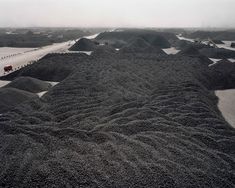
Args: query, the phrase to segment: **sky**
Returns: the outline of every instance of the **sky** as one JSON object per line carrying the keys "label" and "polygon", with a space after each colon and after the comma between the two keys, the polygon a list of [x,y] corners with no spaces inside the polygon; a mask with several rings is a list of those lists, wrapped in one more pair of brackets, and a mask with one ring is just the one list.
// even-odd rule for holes
{"label": "sky", "polygon": [[235,0],[0,0],[0,27],[38,27],[42,26],[47,27],[226,27],[235,28]]}

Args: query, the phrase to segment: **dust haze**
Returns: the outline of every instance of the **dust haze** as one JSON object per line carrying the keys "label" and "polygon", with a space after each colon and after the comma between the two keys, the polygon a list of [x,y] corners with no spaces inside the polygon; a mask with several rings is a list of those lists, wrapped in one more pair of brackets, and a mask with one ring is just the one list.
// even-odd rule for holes
{"label": "dust haze", "polygon": [[229,27],[227,28],[235,27],[235,11],[234,13],[235,4],[235,0],[152,0],[73,0],[0,0],[0,27],[33,27],[37,26],[54,27],[105,27]]}

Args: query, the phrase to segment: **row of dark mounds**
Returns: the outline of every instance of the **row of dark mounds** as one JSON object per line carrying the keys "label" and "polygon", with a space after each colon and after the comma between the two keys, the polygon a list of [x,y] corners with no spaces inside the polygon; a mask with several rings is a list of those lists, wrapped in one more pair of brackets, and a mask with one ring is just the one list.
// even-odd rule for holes
{"label": "row of dark mounds", "polygon": [[29,65],[23,68],[12,73],[1,78],[3,80],[12,80],[17,77],[22,77],[26,76],[36,78],[41,80],[48,81],[59,82],[63,80],[73,71],[76,66],[76,61],[80,61],[78,60],[88,56],[85,54],[78,54],[74,53],[76,54],[49,54],[47,55],[37,63]]}
{"label": "row of dark mounds", "polygon": [[6,34],[0,33],[0,47],[16,47],[33,48],[40,47],[53,44],[54,43],[62,42],[70,40],[74,40],[84,36],[87,36],[93,34],[89,31],[85,31],[77,29],[71,30],[60,30],[56,31],[52,30],[53,31],[47,31],[46,28],[44,32],[44,29],[42,32],[40,29],[41,34],[35,34],[31,31],[25,32],[26,33],[10,34]]}
{"label": "row of dark mounds", "polygon": [[[80,54],[50,55],[29,68],[22,68],[15,76],[34,73],[36,77],[42,77],[41,72],[49,64],[51,69],[65,68],[71,67],[70,73],[62,74],[54,70],[54,79],[63,81],[53,88],[42,98],[29,101],[0,116],[0,186],[7,187],[127,187],[235,187],[235,174],[234,170],[235,160],[235,131],[226,123],[217,107],[218,99],[212,90],[213,82],[213,75],[207,63],[195,56],[181,54],[168,56],[164,54],[152,52],[115,51],[109,46],[105,46],[94,51],[91,56]],[[46,79],[52,75],[44,75]]]}
{"label": "row of dark mounds", "polygon": [[213,58],[222,59],[231,58],[235,58],[235,51],[230,50],[222,48],[204,48],[200,50],[200,53],[208,57]]}
{"label": "row of dark mounds", "polygon": [[168,48],[174,45],[177,49],[181,50],[185,53],[184,51],[188,51],[193,48],[196,48],[200,52],[201,56],[205,56],[211,58],[225,59],[228,58],[235,58],[235,52],[231,50],[220,48],[216,48],[203,44],[196,44],[198,43],[193,44],[189,42],[183,40],[179,40],[171,36],[172,34],[161,33],[152,31],[148,31],[147,34],[142,31],[138,30],[128,30],[124,32],[115,31],[117,32],[106,32],[101,34],[94,40],[90,40],[84,38],[78,41],[75,45],[70,48],[71,51],[94,51],[100,48],[104,48],[99,44],[107,45],[112,48],[120,48],[121,52],[153,52],[158,53],[165,54],[162,48]]}
{"label": "row of dark mounds", "polygon": [[[183,35],[189,38],[196,39],[206,40],[209,38],[216,44],[225,44],[221,41],[235,41],[235,31],[231,30],[232,31],[212,31],[214,32],[208,31],[203,31],[189,32],[185,32]],[[215,48],[202,44],[195,44],[196,46],[200,48],[200,52],[208,57],[213,58],[223,59],[230,58],[235,58],[235,52],[231,50],[219,48]],[[180,41],[179,43],[178,41],[176,46],[179,46],[181,49],[181,47],[187,45],[185,44],[190,45],[189,42],[184,41]],[[235,44],[231,43],[231,47],[235,46],[233,45]]]}
{"label": "row of dark mounds", "polygon": [[148,43],[154,47],[163,48],[167,48],[171,47],[171,43],[179,39],[173,34],[171,33],[164,33],[148,30],[150,31],[136,30],[126,30],[121,32],[120,31],[110,32],[106,32],[102,33],[96,37],[96,40],[100,41],[107,42],[116,48],[121,48],[128,44],[135,39],[140,38],[144,40]]}
{"label": "row of dark mounds", "polygon": [[79,54],[61,55],[49,54],[43,58],[43,59],[36,63],[23,68],[1,78],[1,80],[8,80],[12,82],[7,85],[3,88],[0,89],[1,102],[0,103],[0,113],[3,113],[7,111],[28,100],[32,100],[38,97],[37,93],[44,91],[48,91],[52,85],[45,81],[59,82],[65,79],[74,69],[76,65],[75,65],[74,61],[87,56],[84,54]]}
{"label": "row of dark mounds", "polygon": [[[34,77],[43,80],[57,81],[61,81],[65,79],[74,69],[76,65],[74,60],[82,59],[88,56],[84,54],[73,54],[61,55],[49,54],[38,63],[22,69],[4,77],[2,79],[8,80],[12,80],[18,77],[27,76]],[[210,87],[212,90],[213,88],[220,89],[226,89],[233,88],[234,78],[234,64],[227,62],[229,68],[228,70],[226,65],[224,69],[219,66],[213,66],[212,72],[209,70],[211,77],[208,76],[208,79],[211,79],[213,83]],[[166,55],[160,47],[153,46],[141,37],[133,39],[117,52],[120,53],[142,53],[146,54],[153,53],[160,55]],[[72,48],[78,51],[94,51],[93,56],[101,56],[106,53],[117,53],[115,48],[108,44],[99,46],[100,43],[96,40],[90,40],[85,38],[78,41]],[[200,59],[203,62],[208,65],[214,63],[206,57],[206,53],[201,53],[201,49],[214,49],[203,44],[196,44],[189,43],[185,41],[176,42],[181,50],[181,52],[177,54],[180,56],[187,56]],[[217,64],[224,63],[227,61],[222,61]],[[63,62],[67,62],[66,64]],[[156,34],[159,35],[159,33]],[[97,37],[100,38],[100,36]]]}
{"label": "row of dark mounds", "polygon": [[[160,48],[156,46],[152,45],[142,38],[138,37],[139,38],[133,38],[130,42],[126,44],[120,49],[119,50],[124,53],[127,52],[127,53],[132,52],[148,52],[152,53],[154,52],[160,54],[165,54],[163,50]],[[69,49],[72,51],[95,51],[95,54],[96,52],[102,50],[100,51],[109,50],[107,49],[114,51],[116,50],[113,46],[106,42],[105,44],[99,45],[100,43],[96,41],[93,41],[88,39],[82,38],[84,39],[79,40],[76,44]]]}
{"label": "row of dark mounds", "polygon": [[209,58],[222,59],[235,58],[235,51],[230,50],[222,48],[217,48],[209,47],[205,45],[191,44],[189,44],[182,48],[181,49],[181,53],[185,53],[185,51],[189,51],[186,53],[196,53],[198,56],[199,54],[205,56]]}
{"label": "row of dark mounds", "polygon": [[[192,44],[188,45],[179,52],[178,55],[188,56],[190,57],[197,58],[202,62],[208,65],[209,67],[205,69],[207,75],[207,79],[210,80],[210,84],[208,85],[208,89],[214,90],[225,89],[234,89],[235,87],[235,63],[230,62],[227,58],[230,58],[235,56],[231,56],[231,53],[227,53],[229,55],[226,55],[226,54],[227,50],[223,49],[211,48],[201,48],[202,45]],[[214,63],[212,61],[208,59],[208,57],[213,58],[221,58],[222,60],[218,62],[214,65],[213,66],[209,66],[209,65]]]}
{"label": "row of dark mounds", "polygon": [[[74,69],[76,65],[75,65],[74,61],[87,56],[88,55],[82,54],[58,55],[53,54],[49,54],[43,58],[43,59],[36,63],[23,68],[1,78],[1,80],[8,80],[12,82],[7,85],[3,88],[0,89],[1,100],[0,107],[0,114],[7,111],[28,100],[29,100],[39,96],[35,93],[38,93],[43,91],[47,91],[51,88],[51,84],[43,81],[48,81],[59,82],[65,79]],[[69,56],[69,58],[66,57]]]}
{"label": "row of dark mounds", "polygon": [[184,35],[185,36],[189,38],[198,39],[196,38],[203,39],[207,39],[209,38],[215,41],[215,42],[218,41],[235,41],[235,31],[233,30],[229,31],[203,31],[189,32],[185,32]]}
{"label": "row of dark mounds", "polygon": [[209,58],[224,59],[231,58],[235,58],[235,51],[230,50],[228,49],[220,48],[216,48],[203,44],[193,43],[183,40],[179,41],[178,40],[175,44],[175,47],[180,50],[183,51],[193,50],[196,53],[200,53],[200,54],[205,56]]}

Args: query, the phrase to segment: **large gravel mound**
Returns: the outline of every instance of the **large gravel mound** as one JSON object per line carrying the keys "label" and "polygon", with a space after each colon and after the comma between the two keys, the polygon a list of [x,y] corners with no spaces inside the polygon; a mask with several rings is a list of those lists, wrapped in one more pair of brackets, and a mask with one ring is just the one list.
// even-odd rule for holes
{"label": "large gravel mound", "polygon": [[6,114],[0,116],[0,187],[7,187],[162,187],[235,187],[235,173],[234,169],[235,161],[235,131],[225,121],[217,107],[218,100],[213,91],[207,89],[210,84],[207,75],[208,66],[196,58],[181,56],[167,56],[161,57],[156,54],[128,54],[116,53],[110,54],[104,53],[103,56],[96,57],[92,56],[85,60],[74,59],[78,66],[74,70],[66,79],[47,93],[42,100],[37,100],[25,103]]}
{"label": "large gravel mound", "polygon": [[109,45],[102,45],[104,46],[99,46],[92,54],[93,57],[98,57],[96,56],[101,57],[107,55],[111,55],[117,52],[116,49]]}
{"label": "large gravel mound", "polygon": [[81,54],[73,53],[71,54],[50,54],[46,56],[37,62],[33,64],[23,68],[8,75],[0,78],[2,80],[12,80],[16,78],[17,77],[31,77],[46,81],[50,81],[59,82],[63,80],[72,73],[75,69],[79,62],[84,60],[89,56],[85,54]]}
{"label": "large gravel mound", "polygon": [[174,45],[177,49],[182,50],[183,49],[187,46],[191,45],[192,43],[188,41],[184,40],[178,40]]}
{"label": "large gravel mound", "polygon": [[182,56],[187,56],[197,58],[203,63],[208,65],[213,63],[208,57],[204,55],[199,52],[198,47],[200,50],[200,45],[190,44],[192,45],[187,45],[178,53],[176,54]]}
{"label": "large gravel mound", "polygon": [[84,38],[81,39],[74,44],[69,50],[72,51],[94,51],[97,47],[97,45],[92,41],[88,39]]}
{"label": "large gravel mound", "polygon": [[37,97],[37,95],[29,92],[13,88],[0,88],[0,113],[4,113],[20,104],[28,100],[32,99],[36,99]]}
{"label": "large gravel mound", "polygon": [[235,58],[235,51],[230,50],[221,48],[204,48],[200,50],[200,53],[208,57],[213,58],[223,59],[230,58]]}
{"label": "large gravel mound", "polygon": [[207,74],[211,76],[211,80],[212,84],[211,84],[214,88],[215,89],[234,89],[235,87],[235,63],[233,63],[227,60],[221,60],[214,65],[210,67],[209,66],[210,72],[211,73]]}
{"label": "large gravel mound", "polygon": [[5,86],[6,87],[8,88],[9,87],[18,89],[28,91],[33,93],[37,93],[42,91],[46,91],[50,89],[51,88],[51,84],[41,80],[29,77],[19,77],[15,79],[12,82]]}
{"label": "large gravel mound", "polygon": [[165,54],[165,53],[161,48],[157,47],[156,47],[152,45],[142,38],[138,38],[134,39],[129,43],[122,48],[121,47],[120,52],[127,53],[125,52],[130,53],[141,53],[139,52],[143,53],[145,52],[146,53],[152,53]]}
{"label": "large gravel mound", "polygon": [[136,38],[142,38],[152,45],[156,47],[163,48],[167,48],[171,47],[171,45],[164,35],[166,35],[166,34],[154,31],[149,30],[124,30],[126,31],[122,31],[106,32],[102,33],[96,37],[96,40],[102,41],[106,41],[109,43],[113,44],[113,41],[115,41],[115,44],[119,42],[121,44],[125,45],[125,43],[128,43]]}
{"label": "large gravel mound", "polygon": [[197,56],[201,55],[199,51],[192,45],[188,46],[187,46],[182,50],[177,54],[183,55],[190,56]]}

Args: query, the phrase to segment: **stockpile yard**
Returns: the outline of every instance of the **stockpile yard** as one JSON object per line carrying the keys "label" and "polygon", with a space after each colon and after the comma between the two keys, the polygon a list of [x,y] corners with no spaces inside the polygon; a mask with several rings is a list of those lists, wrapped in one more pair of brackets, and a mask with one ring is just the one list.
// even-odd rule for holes
{"label": "stockpile yard", "polygon": [[[205,50],[205,46],[186,42],[180,42],[174,33],[135,29],[100,33],[95,39],[81,39],[70,49],[74,51],[94,51],[90,56],[83,53],[49,54],[36,63],[23,68],[1,78],[12,82],[0,89],[1,102],[0,131],[0,187],[176,187],[235,187],[235,129],[225,119],[218,108],[218,98],[215,94],[215,90],[231,89],[235,88],[235,64],[225,59],[212,66],[213,62],[209,58],[213,53],[218,54],[222,58],[230,57],[231,53]],[[168,55],[162,50],[173,46],[181,50],[177,55]],[[48,91],[41,98],[36,94],[43,91]],[[49,82],[59,82],[54,88]]]}

